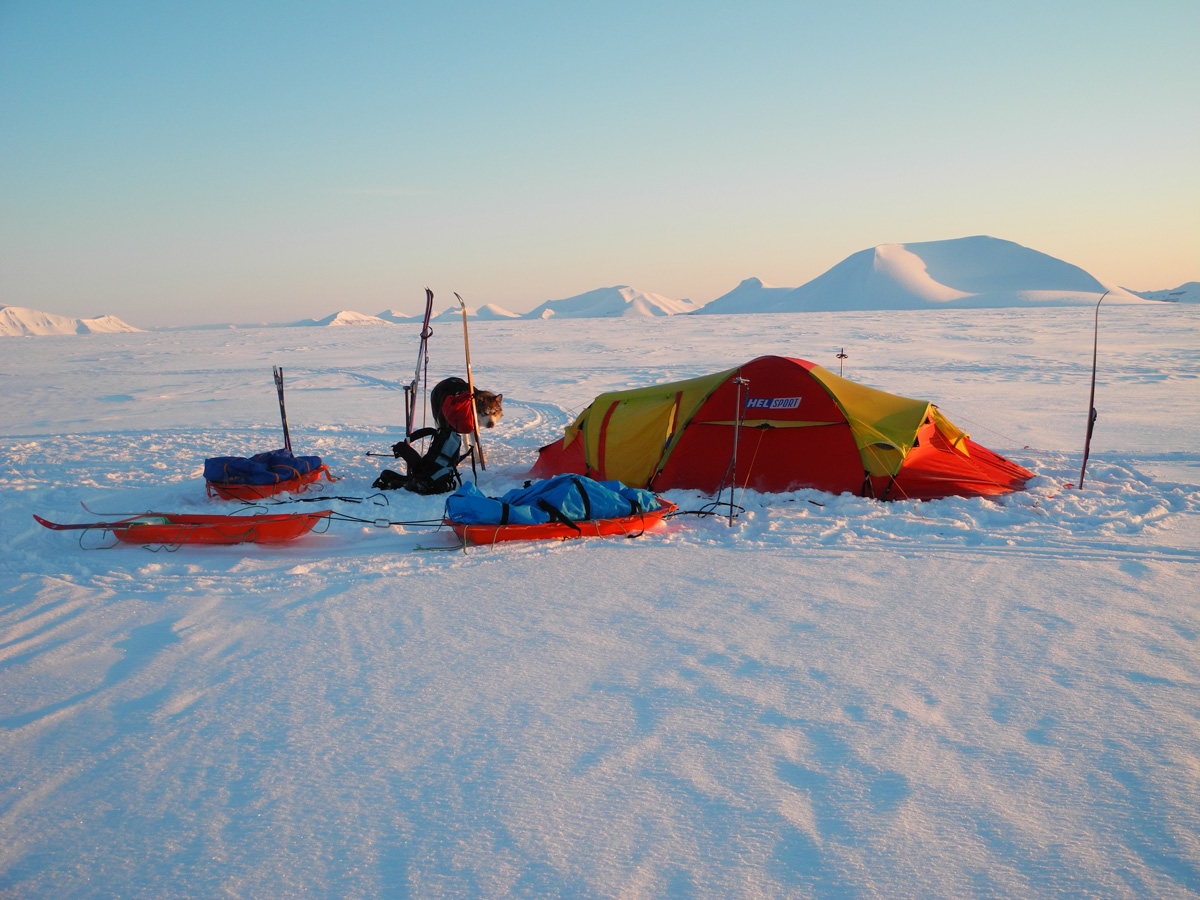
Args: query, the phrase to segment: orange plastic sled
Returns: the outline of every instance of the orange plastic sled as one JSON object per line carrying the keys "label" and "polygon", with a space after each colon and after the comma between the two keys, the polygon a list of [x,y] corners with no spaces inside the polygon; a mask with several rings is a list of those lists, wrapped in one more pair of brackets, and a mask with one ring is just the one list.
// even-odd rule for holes
{"label": "orange plastic sled", "polygon": [[183,544],[236,544],[246,542],[272,543],[293,540],[312,530],[318,522],[327,519],[331,510],[313,512],[269,515],[240,516],[199,515],[148,513],[120,521],[63,525],[34,516],[39,523],[54,530],[76,530],[85,529],[111,531],[121,542],[137,544],[161,544],[171,546]]}
{"label": "orange plastic sled", "polygon": [[322,465],[306,473],[273,484],[259,485],[206,481],[206,489],[210,497],[215,495],[227,500],[253,501],[284,492],[300,493],[304,491],[324,473],[327,481],[335,480],[329,473],[328,466]]}
{"label": "orange plastic sled", "polygon": [[661,525],[663,517],[676,510],[676,505],[660,498],[661,508],[618,518],[583,520],[574,523],[575,527],[562,523],[498,525],[471,525],[446,519],[445,524],[449,525],[463,541],[478,544],[491,544],[504,541],[549,539],[562,540],[580,537],[599,536],[615,536],[636,537]]}

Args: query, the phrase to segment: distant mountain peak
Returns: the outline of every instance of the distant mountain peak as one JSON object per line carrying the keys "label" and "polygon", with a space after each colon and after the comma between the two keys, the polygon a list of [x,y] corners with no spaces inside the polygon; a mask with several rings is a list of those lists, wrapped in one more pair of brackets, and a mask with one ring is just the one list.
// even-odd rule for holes
{"label": "distant mountain peak", "polygon": [[388,325],[392,323],[378,317],[363,314],[350,310],[343,310],[319,319],[307,319],[293,324],[300,326],[311,326],[332,327],[370,325]]}
{"label": "distant mountain peak", "polygon": [[766,311],[763,307],[770,306],[792,291],[793,287],[776,287],[765,284],[762,280],[756,277],[751,277],[743,280],[731,291],[697,310],[701,314],[712,314],[729,313],[734,314]]}
{"label": "distant mountain peak", "polygon": [[142,331],[114,316],[107,315],[85,318],[71,318],[28,308],[11,306],[0,306],[0,336],[16,336],[121,333],[134,333]]}
{"label": "distant mountain peak", "polygon": [[[466,306],[467,318],[492,319],[499,319],[520,318],[519,314],[510,311],[495,304],[488,303],[480,307]],[[433,317],[440,320],[456,318],[462,318],[462,306],[452,305]]]}
{"label": "distant mountain peak", "polygon": [[642,291],[627,285],[618,285],[610,287],[601,288],[560,300],[547,301],[526,314],[523,318],[604,318],[627,317],[659,317],[694,312],[697,307],[689,300],[676,300],[654,293]]}
{"label": "distant mountain peak", "polygon": [[1147,303],[1122,288],[1105,283],[1079,267],[1013,242],[982,235],[948,240],[882,244],[856,252],[811,281],[795,289],[772,289],[747,279],[734,290],[700,309],[702,313],[744,313],[814,311],[867,311],[928,308],[1042,306],[1091,304],[1108,289],[1110,303]]}
{"label": "distant mountain peak", "polygon": [[1200,282],[1192,281],[1171,289],[1148,291],[1130,291],[1138,296],[1149,300],[1166,302],[1187,303],[1200,303]]}

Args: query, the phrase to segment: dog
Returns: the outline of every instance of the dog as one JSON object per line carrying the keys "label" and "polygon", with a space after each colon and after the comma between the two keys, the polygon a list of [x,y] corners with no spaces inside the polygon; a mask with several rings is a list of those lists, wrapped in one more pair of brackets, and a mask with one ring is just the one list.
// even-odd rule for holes
{"label": "dog", "polygon": [[[438,428],[454,427],[455,423],[448,423],[444,415],[444,409],[447,399],[468,393],[469,385],[463,378],[451,377],[441,381],[432,389],[430,401],[434,420]],[[474,392],[474,403],[477,423],[480,428],[494,428],[503,415],[502,403],[503,394],[486,391],[476,388]]]}

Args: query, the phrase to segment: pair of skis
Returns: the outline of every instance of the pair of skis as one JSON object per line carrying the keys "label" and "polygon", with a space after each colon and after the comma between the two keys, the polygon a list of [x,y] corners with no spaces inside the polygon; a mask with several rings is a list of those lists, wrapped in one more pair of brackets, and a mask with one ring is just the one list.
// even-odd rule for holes
{"label": "pair of skis", "polygon": [[285,406],[284,395],[284,388],[283,371],[281,367],[273,366],[273,374],[277,392],[286,452],[292,455],[292,449]]}
{"label": "pair of skis", "polygon": [[[406,440],[410,440],[415,429],[416,409],[418,393],[418,386],[422,379],[422,369],[424,368],[424,379],[426,390],[428,389],[427,377],[428,369],[427,347],[429,338],[432,334],[430,323],[432,314],[434,295],[431,288],[425,287],[426,302],[416,367],[413,379],[403,386],[405,394],[405,431]],[[424,411],[424,403],[421,410]]]}
{"label": "pair of skis", "polygon": [[[405,417],[406,439],[411,439],[415,427],[417,399],[419,395],[423,397],[428,388],[428,340],[432,333],[430,322],[432,314],[434,295],[431,289],[426,286],[426,303],[414,376],[410,383],[404,385],[405,399]],[[459,294],[455,292],[462,314],[468,390],[470,397],[473,427],[472,431],[473,447],[477,449],[480,468],[486,471],[486,461],[480,438],[477,417],[474,404],[475,397],[469,345],[467,310],[465,302]],[[419,385],[423,379],[425,391],[419,391]]]}

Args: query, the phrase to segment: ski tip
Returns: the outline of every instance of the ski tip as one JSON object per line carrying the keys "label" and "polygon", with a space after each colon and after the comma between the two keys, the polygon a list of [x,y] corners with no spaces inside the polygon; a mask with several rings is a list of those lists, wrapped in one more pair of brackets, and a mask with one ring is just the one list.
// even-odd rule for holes
{"label": "ski tip", "polygon": [[[52,530],[65,530],[71,526],[65,526],[45,519],[37,514],[33,514],[33,518],[41,525]],[[73,526],[77,528],[82,526]]]}

